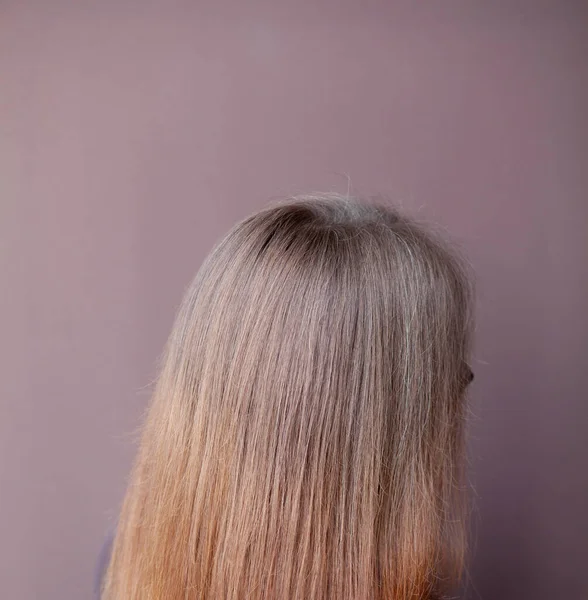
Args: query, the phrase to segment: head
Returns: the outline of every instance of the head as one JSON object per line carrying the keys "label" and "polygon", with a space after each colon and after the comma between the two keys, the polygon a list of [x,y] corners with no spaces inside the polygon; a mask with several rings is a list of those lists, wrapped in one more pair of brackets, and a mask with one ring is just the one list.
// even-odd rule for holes
{"label": "head", "polygon": [[103,596],[108,600],[177,599],[405,600],[431,598],[460,575],[464,552],[463,465],[464,392],[471,373],[467,365],[470,324],[470,290],[461,264],[443,244],[408,219],[387,208],[362,204],[335,196],[302,197],[265,209],[238,224],[209,255],[187,293],[171,334],[142,435],[138,457],[124,503]]}

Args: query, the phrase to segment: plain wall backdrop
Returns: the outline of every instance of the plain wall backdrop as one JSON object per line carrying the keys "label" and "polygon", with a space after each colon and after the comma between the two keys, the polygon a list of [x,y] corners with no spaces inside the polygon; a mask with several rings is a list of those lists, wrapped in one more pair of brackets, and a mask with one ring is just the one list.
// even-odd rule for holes
{"label": "plain wall backdrop", "polygon": [[363,196],[379,195],[448,230],[468,254],[478,277],[478,325],[472,394],[471,465],[475,504],[472,569],[468,597],[489,600],[544,600],[588,598],[586,567],[588,531],[588,109],[588,4],[569,1],[455,1],[407,3],[389,1],[191,2],[164,1],[40,2],[4,0],[0,8],[0,597],[12,600],[89,600],[94,566],[104,534],[116,517],[134,450],[133,442],[160,354],[182,294],[212,244],[235,222],[274,198],[310,190],[348,190]]}

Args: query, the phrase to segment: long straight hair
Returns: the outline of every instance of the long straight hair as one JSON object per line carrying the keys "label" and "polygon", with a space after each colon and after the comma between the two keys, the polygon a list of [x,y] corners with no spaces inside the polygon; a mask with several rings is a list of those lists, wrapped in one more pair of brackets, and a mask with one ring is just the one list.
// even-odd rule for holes
{"label": "long straight hair", "polygon": [[467,360],[470,326],[470,285],[460,262],[444,244],[396,211],[331,195],[296,198],[261,211],[237,225],[210,254],[187,292],[173,328],[144,427],[138,456],[123,506],[102,596],[107,600],[389,600],[434,598],[460,575],[464,552],[463,454],[464,390],[468,380]]}

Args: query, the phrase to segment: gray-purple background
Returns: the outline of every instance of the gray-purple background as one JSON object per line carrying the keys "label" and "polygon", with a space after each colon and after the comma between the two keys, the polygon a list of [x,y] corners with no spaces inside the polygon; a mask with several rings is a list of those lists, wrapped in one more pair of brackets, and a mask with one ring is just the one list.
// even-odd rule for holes
{"label": "gray-purple background", "polygon": [[383,196],[444,227],[464,246],[478,275],[478,323],[472,394],[471,461],[476,506],[470,598],[489,600],[574,600],[588,598],[588,269],[588,3],[568,1],[441,1],[405,2],[360,0],[110,1],[3,1],[0,11],[0,597],[12,600],[77,600],[90,598],[93,568],[104,533],[115,518],[133,453],[132,436],[148,398],[148,386],[182,292],[214,241],[234,223],[272,198],[309,190],[347,190],[348,177],[356,194]]}

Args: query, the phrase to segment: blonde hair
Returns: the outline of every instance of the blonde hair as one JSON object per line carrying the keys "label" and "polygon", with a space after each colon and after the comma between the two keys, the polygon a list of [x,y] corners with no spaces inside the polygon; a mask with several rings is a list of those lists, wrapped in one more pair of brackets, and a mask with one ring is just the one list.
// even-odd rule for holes
{"label": "blonde hair", "polygon": [[261,211],[238,224],[209,255],[186,295],[173,328],[144,428],[138,456],[125,499],[102,596],[108,600],[168,599],[395,600],[432,598],[460,575],[464,549],[463,486],[462,480],[464,404],[470,324],[470,286],[460,263],[447,248],[419,226],[390,209],[329,195],[297,198]]}

